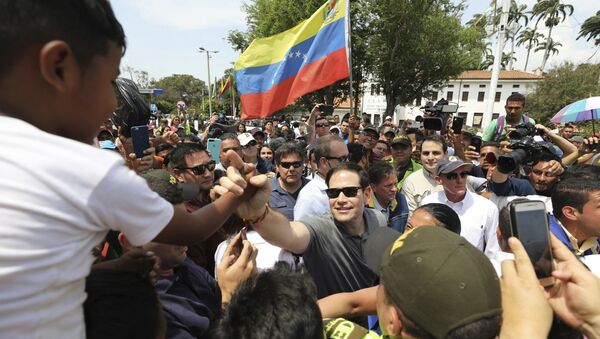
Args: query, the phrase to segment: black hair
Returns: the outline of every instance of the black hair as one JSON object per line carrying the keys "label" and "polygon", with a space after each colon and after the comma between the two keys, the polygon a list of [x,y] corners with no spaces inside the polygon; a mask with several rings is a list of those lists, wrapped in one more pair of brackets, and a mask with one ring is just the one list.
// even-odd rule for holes
{"label": "black hair", "polygon": [[443,153],[446,153],[448,148],[447,144],[446,143],[443,138],[439,135],[429,135],[424,137],[421,143],[421,146],[424,142],[428,142],[426,141],[437,143],[441,145],[443,149]]}
{"label": "black hair", "polygon": [[369,177],[366,171],[356,163],[349,162],[345,162],[340,164],[337,166],[329,170],[327,174],[325,179],[327,186],[329,186],[330,178],[336,173],[340,171],[349,171],[354,173],[359,176],[359,183],[360,187],[364,189],[364,188],[368,187],[369,183]]}
{"label": "black hair", "polygon": [[86,279],[86,289],[87,297],[83,305],[86,331],[86,337],[91,339],[110,338],[130,338],[139,339],[164,337],[166,326],[161,306],[153,286],[147,277],[137,272],[129,272],[107,269],[97,269],[92,271]]}
{"label": "black hair", "polygon": [[327,135],[317,139],[317,141],[314,152],[315,156],[315,161],[319,164],[320,158],[329,156],[331,151],[331,146],[333,142],[343,142],[343,140],[337,136],[333,135]]}
{"label": "black hair", "polygon": [[391,174],[395,176],[395,172],[393,166],[389,162],[385,161],[377,161],[370,165],[368,170],[369,180],[370,184],[377,185],[388,176]]}
{"label": "black hair", "polygon": [[600,180],[600,166],[597,166],[589,164],[579,164],[572,166],[568,167],[562,177],[563,180],[570,178],[579,178],[591,180],[596,180],[594,181]]}
{"label": "black hair", "polygon": [[438,226],[442,227],[456,234],[460,235],[461,229],[461,225],[460,218],[454,210],[448,206],[440,203],[430,203],[419,207],[414,211],[420,210],[424,210],[438,221]]}
{"label": "black hair", "polygon": [[311,278],[307,273],[293,269],[286,263],[278,261],[272,269],[261,272],[256,276],[241,283],[236,291],[211,337],[216,338],[223,338],[269,339],[273,338],[322,339],[324,334],[320,310],[317,304],[316,286]]}
{"label": "black hair", "polygon": [[575,207],[581,214],[583,211],[583,206],[590,200],[590,194],[595,192],[600,191],[600,181],[596,180],[590,180],[586,178],[581,178],[571,177],[557,183],[551,197],[554,216],[559,219],[563,218],[564,216],[562,212],[563,207],[568,206]]}
{"label": "black hair", "polygon": [[185,162],[185,157],[195,153],[204,152],[209,153],[203,145],[196,143],[179,143],[169,155],[169,167],[172,168],[183,169],[187,167],[186,160]]}
{"label": "black hair", "polygon": [[301,148],[300,148],[298,144],[294,142],[285,142],[278,147],[274,154],[274,160],[275,164],[279,164],[281,160],[284,156],[294,155],[298,155],[303,163],[306,161],[306,152]]}
{"label": "black hair", "polygon": [[362,144],[356,143],[348,143],[347,146],[349,153],[349,161],[355,163],[359,163],[363,157],[367,156],[368,155],[368,151]]}
{"label": "black hair", "polygon": [[525,102],[525,96],[519,93],[513,93],[506,99],[506,103],[511,102],[521,102],[524,106]]}
{"label": "black hair", "polygon": [[116,18],[108,0],[20,0],[16,1],[0,1],[0,67],[0,78],[4,75],[34,46],[43,45],[50,41],[57,40],[65,41],[69,45],[82,69],[86,69],[93,58],[98,55],[104,55],[108,53],[109,41],[114,42],[125,50],[126,44],[123,28]]}

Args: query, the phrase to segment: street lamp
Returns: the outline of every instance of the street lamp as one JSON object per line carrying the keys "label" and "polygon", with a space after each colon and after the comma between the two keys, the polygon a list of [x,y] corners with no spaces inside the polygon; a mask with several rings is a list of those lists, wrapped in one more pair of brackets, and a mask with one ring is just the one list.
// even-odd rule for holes
{"label": "street lamp", "polygon": [[210,53],[214,54],[219,52],[215,50],[211,51],[210,51],[202,47],[199,47],[198,51],[201,53],[206,51],[207,59],[207,63],[208,83],[208,89],[209,99],[208,97],[209,105],[209,117],[212,116],[211,92],[210,69]]}

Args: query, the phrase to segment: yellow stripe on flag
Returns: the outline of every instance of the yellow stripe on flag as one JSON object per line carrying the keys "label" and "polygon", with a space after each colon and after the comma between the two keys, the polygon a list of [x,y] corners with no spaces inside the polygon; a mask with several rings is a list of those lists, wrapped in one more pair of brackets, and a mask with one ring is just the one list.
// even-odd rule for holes
{"label": "yellow stripe on flag", "polygon": [[[270,37],[255,39],[236,62],[234,68],[238,70],[250,67],[264,66],[279,62],[284,60],[290,48],[316,35],[323,27],[336,20],[345,17],[346,13],[346,0],[330,0],[322,6],[308,19],[288,30]],[[327,16],[332,3],[336,3],[333,11]]]}

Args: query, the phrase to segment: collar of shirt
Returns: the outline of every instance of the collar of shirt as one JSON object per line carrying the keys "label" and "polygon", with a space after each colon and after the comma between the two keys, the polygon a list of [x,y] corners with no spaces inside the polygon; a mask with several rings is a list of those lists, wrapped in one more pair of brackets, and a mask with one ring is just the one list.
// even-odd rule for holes
{"label": "collar of shirt", "polygon": [[576,255],[579,256],[584,255],[584,251],[591,250],[593,254],[598,254],[599,250],[598,245],[598,238],[596,237],[589,238],[584,241],[580,247],[579,242],[577,238],[576,238],[563,226],[561,222],[557,219],[558,223],[564,231],[568,238],[574,250]]}
{"label": "collar of shirt", "polygon": [[316,173],[311,181],[315,181],[315,183],[317,186],[321,191],[325,191],[327,189],[327,185],[324,179],[317,173]]}
{"label": "collar of shirt", "polygon": [[389,206],[385,208],[380,204],[374,193],[372,193],[371,196],[371,201],[369,205],[369,207],[373,208],[380,211],[387,217],[389,217]]}
{"label": "collar of shirt", "polygon": [[472,193],[467,190],[464,197],[461,201],[457,202],[455,202],[449,201],[444,190],[443,190],[439,192],[438,193],[441,199],[439,199],[442,203],[447,205],[453,209],[456,210],[461,211],[465,208],[469,208],[472,204],[473,202],[473,198],[471,195]]}
{"label": "collar of shirt", "polygon": [[[279,174],[276,175],[276,176],[270,179],[271,180],[272,192],[277,192],[284,195],[292,195],[294,194],[287,191],[282,187],[281,186],[278,179],[280,178]],[[298,191],[293,193],[298,193],[310,180],[304,177],[301,177],[302,184]]]}

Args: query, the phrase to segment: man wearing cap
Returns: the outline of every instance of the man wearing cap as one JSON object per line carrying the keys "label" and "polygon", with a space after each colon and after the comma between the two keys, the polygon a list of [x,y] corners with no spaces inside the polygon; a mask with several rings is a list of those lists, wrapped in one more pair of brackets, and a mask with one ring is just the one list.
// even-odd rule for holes
{"label": "man wearing cap", "polygon": [[250,129],[250,134],[251,134],[258,144],[258,147],[256,148],[260,149],[262,148],[265,142],[265,134],[259,129],[255,127],[251,131]]}
{"label": "man wearing cap", "polygon": [[244,162],[249,163],[255,165],[258,172],[262,174],[276,171],[272,163],[266,161],[258,156],[258,143],[250,133],[245,132],[238,135],[237,137],[239,141],[242,151],[243,158]]}
{"label": "man wearing cap", "polygon": [[340,164],[348,161],[349,152],[345,143],[338,136],[328,135],[318,139],[314,151],[315,162],[317,163],[317,171],[313,178],[300,192],[294,208],[294,220],[299,220],[306,217],[313,216],[318,216],[329,212],[329,203],[325,191],[327,187],[325,180],[327,174],[330,169]]}
{"label": "man wearing cap", "polygon": [[396,131],[393,127],[389,126],[382,126],[380,135],[381,133],[380,139],[384,139],[385,140],[390,144],[396,136]]}
{"label": "man wearing cap", "polygon": [[384,253],[380,274],[380,283],[377,293],[377,312],[382,333],[389,338],[433,338],[494,339],[499,334],[501,322],[501,294],[499,280],[491,263],[474,247],[462,237],[440,227],[420,227],[404,234]]}
{"label": "man wearing cap", "polygon": [[498,209],[492,202],[478,195],[467,190],[467,179],[471,170],[472,164],[466,163],[459,159],[453,161],[448,159],[442,159],[438,164],[435,179],[437,183],[443,187],[443,190],[429,195],[423,199],[422,204],[435,203],[439,203],[444,204],[452,208],[459,216],[461,223],[461,235],[486,255],[489,259],[495,259],[500,250],[496,236],[496,229],[498,225]]}
{"label": "man wearing cap", "polygon": [[395,169],[398,182],[397,187],[401,190],[405,179],[411,174],[418,170],[422,169],[422,165],[418,163],[411,158],[412,152],[412,142],[407,136],[401,135],[394,138],[390,144],[392,157],[389,161]]}

